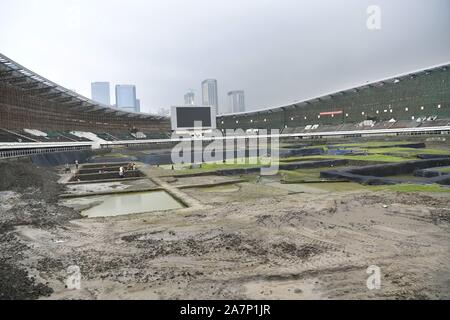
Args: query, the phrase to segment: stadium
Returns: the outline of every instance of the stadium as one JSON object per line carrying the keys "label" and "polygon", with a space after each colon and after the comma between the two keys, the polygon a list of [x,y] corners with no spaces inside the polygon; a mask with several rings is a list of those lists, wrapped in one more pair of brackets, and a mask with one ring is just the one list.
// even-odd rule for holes
{"label": "stadium", "polygon": [[[239,139],[235,137],[176,137],[171,126],[171,119],[144,113],[131,113],[98,103],[46,79],[7,57],[0,54],[0,199],[2,235],[0,245],[2,249],[0,299],[298,299],[448,299],[448,241],[450,166],[450,76],[449,63],[443,64],[286,105],[246,112],[216,116],[216,128],[224,133],[238,129],[245,134],[242,150],[213,163],[194,157],[189,162],[175,163],[170,152],[180,142],[194,143],[200,139],[202,148],[216,139]],[[268,158],[271,164],[276,163],[278,170],[267,177],[260,172],[267,164],[259,153],[253,160],[250,140],[258,138],[262,130],[273,130],[264,146],[279,148],[279,159]],[[379,290],[366,289],[366,272],[374,265],[386,275]]]}
{"label": "stadium", "polygon": [[[417,71],[288,105],[251,112],[217,116],[217,128],[224,131],[228,129],[242,129],[252,132],[262,129],[277,129],[284,136],[311,136],[319,137],[325,133],[337,135],[348,134],[377,130],[383,130],[387,133],[401,134],[438,133],[449,130],[450,118],[449,63]],[[77,144],[76,142],[96,142],[132,140],[170,140],[171,131],[169,119],[148,114],[130,113],[100,104],[60,86],[29,70],[3,55],[0,55],[1,102],[0,121],[2,149],[14,150],[13,144],[18,142],[34,147],[33,143],[67,143],[65,147],[85,147],[90,144]],[[48,144],[44,147],[53,147]]]}
{"label": "stadium", "polygon": [[450,111],[449,104],[450,97],[449,84],[449,64],[441,65],[371,83],[288,105],[252,112],[227,115],[218,118],[218,127],[222,129],[238,128],[249,129],[277,129],[286,134],[314,132],[328,132],[362,130],[441,127],[449,126]]}

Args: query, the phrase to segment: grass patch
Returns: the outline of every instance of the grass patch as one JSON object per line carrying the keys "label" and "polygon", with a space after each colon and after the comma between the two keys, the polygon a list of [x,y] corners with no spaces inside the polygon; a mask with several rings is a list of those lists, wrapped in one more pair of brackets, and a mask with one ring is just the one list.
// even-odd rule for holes
{"label": "grass patch", "polygon": [[[244,169],[258,167],[269,166],[270,164],[267,159],[253,158],[243,158],[238,160],[232,159],[228,160],[224,163],[225,162],[215,162],[205,163],[201,164],[201,168],[191,168],[191,164],[177,165],[174,166],[174,174],[191,174],[209,172],[213,172],[218,170],[235,169]],[[165,165],[160,167],[167,170],[171,170],[172,166],[170,165]],[[278,163],[274,160],[274,164]]]}
{"label": "grass patch", "polygon": [[383,147],[395,146],[411,144],[415,142],[401,141],[373,141],[369,142],[355,143],[351,143],[337,144],[332,146],[338,147],[342,147],[349,148],[353,147],[360,148],[365,148],[369,147],[371,148],[378,147],[382,148]]}
{"label": "grass patch", "polygon": [[410,158],[410,159],[402,157],[395,156],[391,156],[380,154],[372,154],[367,156],[361,155],[322,155],[303,157],[293,157],[282,159],[281,162],[286,161],[305,161],[312,160],[310,161],[325,160],[333,160],[337,159],[354,160],[358,161],[379,162],[401,162],[409,160],[413,160],[415,158]]}
{"label": "grass patch", "polygon": [[279,174],[281,178],[281,181],[287,182],[308,181],[314,181],[321,180],[320,176],[320,172],[324,170],[324,168],[320,168],[316,169],[307,169],[291,170],[293,171],[287,170],[281,170],[280,169]]}
{"label": "grass patch", "polygon": [[435,154],[450,155],[450,150],[432,149],[423,148],[425,149],[405,148],[399,147],[371,148],[363,149],[360,144],[353,144],[354,150],[357,151],[367,153],[367,155],[326,155],[328,154],[302,157],[292,157],[281,159],[281,162],[303,161],[314,160],[337,159],[342,159],[373,162],[400,162],[413,160],[417,160],[417,154]]}
{"label": "grass patch", "polygon": [[402,157],[415,157],[419,154],[435,154],[450,155],[450,151],[446,150],[432,149],[425,149],[427,148],[422,149],[408,148],[395,147],[393,148],[376,148],[363,150],[366,152],[370,154],[385,154],[387,153],[395,155]]}
{"label": "grass patch", "polygon": [[450,167],[443,167],[441,168],[437,168],[437,172],[438,171],[446,173],[450,173]]}

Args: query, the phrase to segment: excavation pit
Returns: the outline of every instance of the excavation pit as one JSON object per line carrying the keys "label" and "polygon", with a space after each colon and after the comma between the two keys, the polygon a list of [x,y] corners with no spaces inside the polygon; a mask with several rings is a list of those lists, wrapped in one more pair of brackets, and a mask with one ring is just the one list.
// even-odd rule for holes
{"label": "excavation pit", "polygon": [[134,179],[141,178],[145,176],[141,171],[137,170],[126,171],[123,178],[120,177],[118,169],[117,171],[109,172],[81,174],[76,174],[71,178],[69,182],[76,182],[74,183],[83,182],[95,182],[108,180],[109,181],[125,179]]}
{"label": "excavation pit", "polygon": [[113,172],[118,172],[120,168],[120,166],[107,166],[109,167],[93,168],[83,168],[79,169],[77,173],[80,174],[92,174],[104,172],[104,173]]}
{"label": "excavation pit", "polygon": [[100,169],[104,167],[115,167],[120,168],[118,167],[122,166],[126,167],[129,163],[130,162],[110,162],[106,163],[95,163],[83,164],[81,167],[81,169]]}
{"label": "excavation pit", "polygon": [[430,184],[436,183],[446,185],[450,184],[450,175],[444,175],[430,178],[417,176],[419,175],[415,174],[429,168],[445,167],[450,165],[450,158],[442,158],[438,159],[434,159],[411,161],[396,163],[392,163],[368,166],[340,170],[322,171],[320,177],[332,180],[338,180],[343,179],[369,185],[389,185],[403,183]]}

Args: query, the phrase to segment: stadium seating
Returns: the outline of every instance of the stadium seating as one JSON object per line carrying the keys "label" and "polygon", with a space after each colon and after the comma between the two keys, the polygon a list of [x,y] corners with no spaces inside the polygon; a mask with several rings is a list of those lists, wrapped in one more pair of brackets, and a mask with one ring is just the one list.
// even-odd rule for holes
{"label": "stadium seating", "polygon": [[106,141],[115,141],[120,140],[114,136],[110,134],[105,132],[100,132],[102,133],[95,133],[98,137]]}
{"label": "stadium seating", "polygon": [[33,142],[33,141],[24,137],[19,136],[14,133],[13,132],[1,129],[0,130],[0,142]]}

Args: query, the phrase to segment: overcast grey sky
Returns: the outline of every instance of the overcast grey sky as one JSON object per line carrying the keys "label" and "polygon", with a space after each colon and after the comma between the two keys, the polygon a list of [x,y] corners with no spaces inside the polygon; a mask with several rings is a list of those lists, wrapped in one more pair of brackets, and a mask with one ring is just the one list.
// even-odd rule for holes
{"label": "overcast grey sky", "polygon": [[[217,78],[219,85],[219,104],[226,104],[226,92],[236,89],[245,89],[248,109],[257,109],[289,103],[386,77],[450,61],[450,0],[317,0],[312,1],[291,0],[49,0],[0,0],[0,52],[21,64],[49,79],[89,97],[91,81],[109,81],[113,84],[136,84],[138,96],[142,101],[143,111],[154,111],[161,107],[183,104],[183,95],[191,88],[196,90],[196,100],[200,102],[200,82],[206,78]],[[378,5],[381,10],[381,30],[369,30],[366,25],[368,15],[366,11],[369,5]]]}

